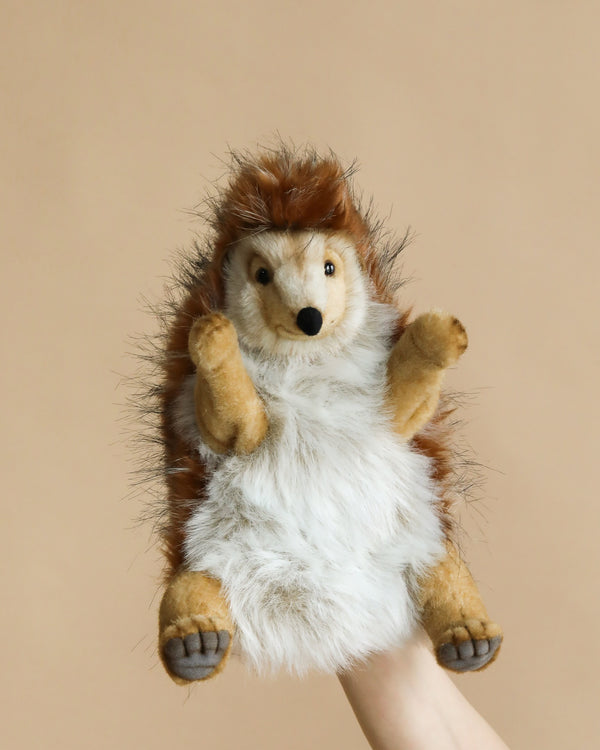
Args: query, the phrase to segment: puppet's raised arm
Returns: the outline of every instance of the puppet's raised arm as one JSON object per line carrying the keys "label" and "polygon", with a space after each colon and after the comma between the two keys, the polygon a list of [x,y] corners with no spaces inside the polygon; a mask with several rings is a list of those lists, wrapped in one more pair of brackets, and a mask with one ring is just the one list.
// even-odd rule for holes
{"label": "puppet's raised arm", "polygon": [[266,435],[268,422],[263,404],[243,364],[235,329],[232,323],[222,313],[213,313],[199,318],[194,322],[189,337],[189,354],[196,367],[195,411],[198,428],[206,444],[217,453],[232,451],[236,453],[249,453],[258,447]]}
{"label": "puppet's raised arm", "polygon": [[433,416],[438,403],[445,369],[455,363],[467,347],[468,341],[465,329],[457,318],[443,312],[428,312],[416,318],[407,328],[392,350],[388,364],[388,407],[391,412],[397,433],[408,440]]}

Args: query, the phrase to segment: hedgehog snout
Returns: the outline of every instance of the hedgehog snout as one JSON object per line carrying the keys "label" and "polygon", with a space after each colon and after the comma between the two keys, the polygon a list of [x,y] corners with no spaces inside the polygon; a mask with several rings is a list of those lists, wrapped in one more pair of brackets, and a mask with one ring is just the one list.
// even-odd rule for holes
{"label": "hedgehog snout", "polygon": [[323,324],[323,320],[321,312],[317,309],[312,307],[305,307],[298,313],[296,321],[297,325],[303,333],[309,336],[317,335],[321,329]]}

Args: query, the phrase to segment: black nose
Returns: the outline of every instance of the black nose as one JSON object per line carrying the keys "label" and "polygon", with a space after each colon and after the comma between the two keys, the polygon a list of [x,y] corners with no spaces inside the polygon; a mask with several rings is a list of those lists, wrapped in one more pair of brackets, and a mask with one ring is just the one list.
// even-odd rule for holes
{"label": "black nose", "polygon": [[306,335],[313,336],[318,334],[321,329],[323,321],[321,313],[317,309],[310,307],[306,307],[299,312],[297,318],[297,325]]}

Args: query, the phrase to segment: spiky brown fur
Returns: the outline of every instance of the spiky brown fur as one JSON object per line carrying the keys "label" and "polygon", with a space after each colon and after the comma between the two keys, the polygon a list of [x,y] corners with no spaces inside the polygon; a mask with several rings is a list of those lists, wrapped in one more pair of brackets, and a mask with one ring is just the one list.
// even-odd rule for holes
{"label": "spiky brown fur", "polygon": [[[245,235],[272,229],[328,229],[343,232],[350,237],[381,301],[395,302],[400,279],[396,261],[408,237],[394,243],[381,241],[381,227],[360,209],[351,185],[352,168],[345,170],[333,154],[322,157],[310,148],[300,152],[283,146],[279,150],[262,152],[255,156],[243,153],[233,153],[231,178],[225,189],[212,199],[210,220],[213,232],[210,242],[210,255],[205,266],[197,276],[192,272],[186,282],[188,293],[180,305],[170,329],[167,343],[163,385],[160,396],[162,405],[161,428],[164,441],[168,494],[168,518],[164,526],[163,540],[169,566],[167,577],[181,565],[183,530],[192,508],[203,497],[204,471],[202,463],[190,453],[175,431],[170,405],[186,377],[194,371],[194,365],[187,353],[189,333],[195,318],[222,309],[224,297],[222,269],[226,253],[234,250],[236,242]],[[440,408],[422,433],[414,438],[415,447],[433,459],[435,479],[445,491],[438,511],[449,534],[453,524],[449,511],[451,503],[450,477],[452,472],[450,438],[445,422],[452,409]],[[398,339],[407,325],[410,313],[407,309],[401,317],[396,334]]]}
{"label": "spiky brown fur", "polygon": [[[168,334],[162,386],[160,390],[161,424],[168,494],[167,513],[162,536],[168,564],[167,579],[171,581],[168,592],[180,586],[182,573],[184,529],[191,514],[205,494],[205,470],[201,460],[184,444],[175,428],[172,404],[184,381],[194,370],[194,352],[187,352],[191,328],[199,317],[224,309],[223,265],[229,252],[235,252],[236,243],[245,236],[269,230],[328,230],[346,234],[356,249],[362,266],[374,285],[378,299],[398,305],[397,290],[400,284],[396,260],[407,239],[384,243],[379,226],[360,207],[351,187],[352,168],[346,171],[332,154],[322,158],[310,148],[300,152],[282,147],[254,155],[233,153],[231,175],[228,185],[212,200],[210,220],[213,232],[206,255],[196,246],[198,257],[191,261],[185,281],[186,296],[177,306]],[[423,414],[417,414],[412,421],[400,414],[397,418],[399,432],[412,440],[414,448],[432,458],[434,478],[440,489],[439,515],[448,540],[452,535],[454,521],[450,512],[453,497],[452,428],[448,420],[453,410],[445,398],[437,405],[442,363],[434,363],[430,373],[432,400],[423,406],[429,421],[415,436],[412,424],[423,425]],[[423,583],[423,590],[430,593],[439,589],[437,598],[430,596],[424,614],[424,622],[437,648],[447,636],[458,642],[464,623],[452,620],[454,629],[450,635],[441,626],[454,611],[456,599],[447,582],[453,578],[449,573],[461,562],[453,552]],[[470,576],[464,574],[461,579],[473,618],[484,617],[485,610]],[[409,322],[410,310],[400,316],[395,336],[397,350],[414,349],[416,341],[403,338]],[[228,449],[238,438],[235,424],[227,426],[215,450]],[[260,406],[256,405],[254,437],[249,441],[260,439],[267,424],[261,422]],[[399,370],[390,373],[393,387],[400,374]],[[438,613],[431,608],[433,600],[439,606]],[[226,606],[216,590],[214,598]]]}

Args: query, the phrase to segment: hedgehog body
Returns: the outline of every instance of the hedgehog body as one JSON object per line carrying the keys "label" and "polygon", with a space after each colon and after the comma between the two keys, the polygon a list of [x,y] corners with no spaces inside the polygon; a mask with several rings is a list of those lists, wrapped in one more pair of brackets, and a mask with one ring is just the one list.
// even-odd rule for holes
{"label": "hedgehog body", "polygon": [[431,476],[431,461],[397,436],[384,407],[387,361],[398,314],[391,306],[368,300],[356,338],[340,352],[309,360],[275,359],[242,349],[244,364],[266,408],[270,428],[262,444],[249,455],[215,454],[204,444],[194,419],[194,376],[186,381],[176,404],[177,427],[182,438],[204,458],[207,468],[205,499],[193,512],[186,526],[184,560],[186,569],[204,572],[221,580],[236,627],[237,651],[259,672],[283,667],[298,673],[314,668],[332,672],[347,667],[360,656],[401,644],[414,629],[415,609],[412,594],[417,578],[443,554],[443,534],[436,508],[439,498]]}
{"label": "hedgehog body", "polygon": [[[172,666],[186,656],[168,656],[164,648],[189,632],[216,627],[213,620],[181,619],[178,588],[182,570],[208,575],[207,592],[217,580],[227,604],[217,595],[223,633],[233,632],[236,650],[257,670],[340,670],[375,651],[399,645],[411,634],[418,616],[418,580],[442,558],[452,524],[449,509],[451,465],[445,409],[430,410],[418,434],[400,435],[389,411],[390,358],[408,326],[408,314],[398,307],[397,259],[405,241],[385,243],[352,194],[348,173],[333,156],[322,158],[312,151],[299,154],[285,148],[253,157],[235,156],[231,180],[212,205],[212,234],[206,252],[198,249],[184,276],[184,293],[169,326],[160,396],[161,426],[168,497],[163,532],[170,584],[161,607],[161,654],[173,679],[204,679],[205,672]],[[192,343],[195,324],[216,314],[235,330],[231,351],[247,386],[227,385],[232,404],[242,392],[258,402],[268,428],[250,451],[231,442],[208,439],[203,421],[220,386],[212,371],[209,388]],[[431,369],[432,404],[437,404],[443,367]]]}

